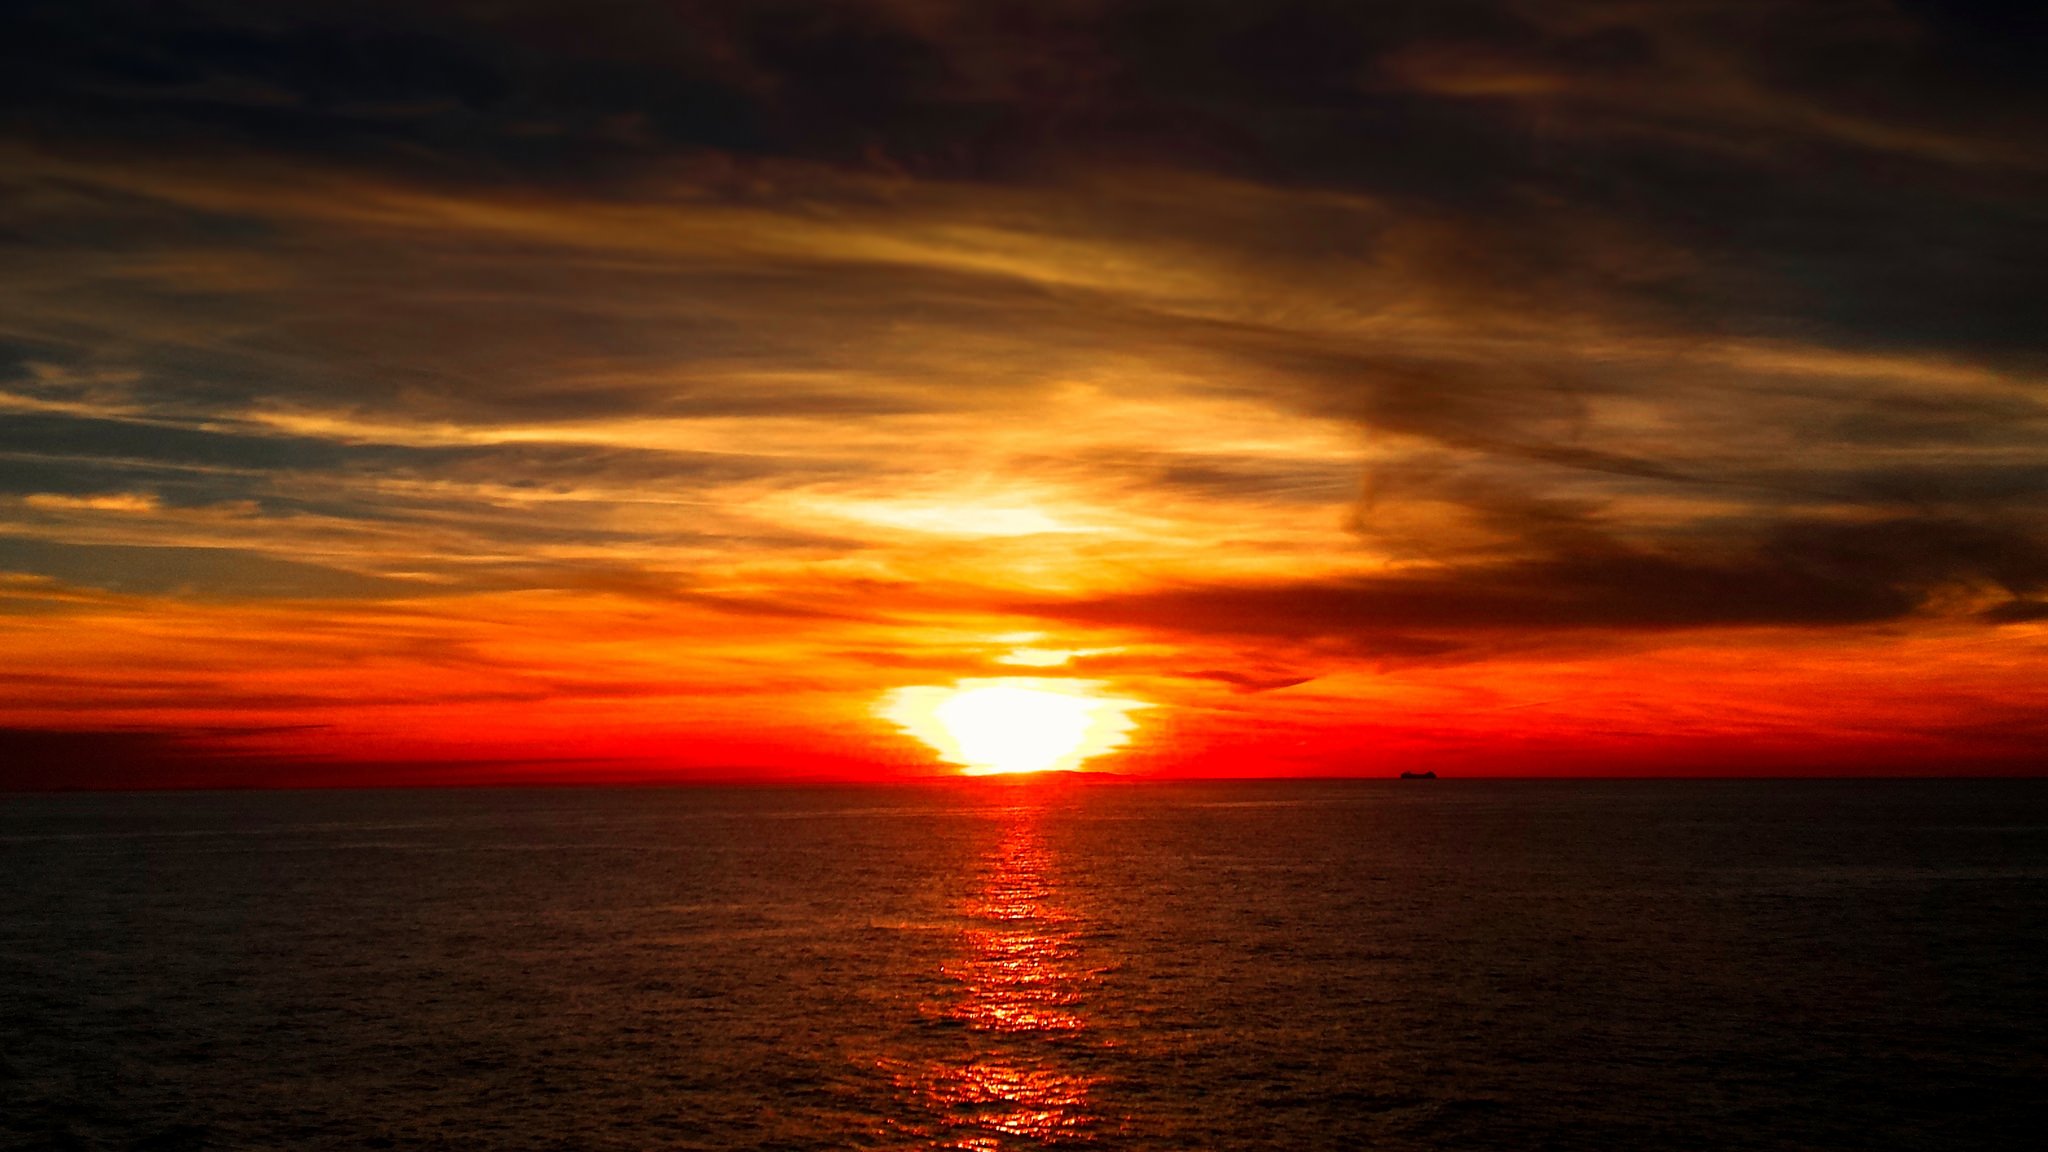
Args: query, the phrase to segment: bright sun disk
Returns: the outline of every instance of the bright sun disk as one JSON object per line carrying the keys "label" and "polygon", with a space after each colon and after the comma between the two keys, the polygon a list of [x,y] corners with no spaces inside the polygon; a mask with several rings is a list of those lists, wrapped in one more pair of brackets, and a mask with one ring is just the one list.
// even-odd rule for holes
{"label": "bright sun disk", "polygon": [[1148,706],[1143,702],[1100,695],[1101,681],[1019,678],[963,679],[951,687],[922,686],[893,689],[876,711],[971,775],[1019,773],[1078,769],[1085,761],[1124,744],[1135,726],[1127,713]]}

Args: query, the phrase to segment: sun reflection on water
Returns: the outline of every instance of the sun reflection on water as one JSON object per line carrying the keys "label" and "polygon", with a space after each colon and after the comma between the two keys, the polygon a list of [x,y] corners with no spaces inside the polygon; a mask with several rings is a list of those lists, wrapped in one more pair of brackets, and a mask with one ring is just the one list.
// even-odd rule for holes
{"label": "sun reflection on water", "polygon": [[959,954],[941,966],[946,993],[923,1009],[933,1023],[947,1022],[965,1028],[971,1050],[960,1059],[894,1069],[896,1083],[941,1124],[928,1132],[932,1147],[992,1152],[996,1149],[1094,1141],[1102,1121],[1092,1100],[1103,1077],[1085,1069],[1088,1056],[1101,1047],[1083,1036],[1092,1027],[1086,1002],[1102,971],[1089,966],[1081,948],[1083,922],[1059,903],[1035,810],[1020,809],[983,863],[978,891],[963,904]]}

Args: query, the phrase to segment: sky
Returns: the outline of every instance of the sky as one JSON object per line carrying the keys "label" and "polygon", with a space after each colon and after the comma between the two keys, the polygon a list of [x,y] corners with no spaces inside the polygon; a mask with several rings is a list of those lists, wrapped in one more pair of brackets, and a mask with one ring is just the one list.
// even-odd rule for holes
{"label": "sky", "polygon": [[851,0],[613,3],[23,0],[0,20],[0,788],[900,778],[990,766],[960,748],[1004,737],[929,720],[994,710],[1037,732],[1085,719],[1094,752],[1058,763],[1140,775],[1679,775],[2040,773],[2048,759],[2048,22],[2037,5],[1911,2]]}

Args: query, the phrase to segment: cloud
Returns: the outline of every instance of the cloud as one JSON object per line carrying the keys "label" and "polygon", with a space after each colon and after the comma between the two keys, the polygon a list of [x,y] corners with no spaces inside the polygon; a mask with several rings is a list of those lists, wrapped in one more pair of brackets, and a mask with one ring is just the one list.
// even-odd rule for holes
{"label": "cloud", "polygon": [[[382,605],[429,597],[452,616],[530,595],[596,630],[620,602],[701,622],[705,654],[769,681],[776,665],[725,625],[752,620],[825,670],[954,666],[919,649],[948,629],[1016,629],[1006,613],[1179,637],[1196,650],[1119,657],[1119,669],[1257,690],[1352,660],[1481,661],[1505,646],[1590,649],[1590,639],[1773,629],[1805,635],[2025,623],[2041,590],[2048,446],[2038,302],[2048,296],[2047,96],[2029,56],[2041,23],[1991,7],[1850,0],[1819,21],[1796,6],[1461,0],[1423,5],[1134,1],[553,4],[68,2],[14,4],[0,18],[0,555],[12,601],[128,595],[94,609],[126,620],[171,600]],[[486,647],[508,671],[549,663],[536,647]],[[906,652],[896,664],[829,653]]]}
{"label": "cloud", "polygon": [[[2048,553],[2031,537],[1936,520],[1785,525],[1741,551],[1661,553],[1607,546],[1510,563],[1306,582],[1168,587],[1129,594],[1016,606],[1061,621],[1187,634],[1349,639],[1368,652],[1386,635],[1397,654],[1405,634],[1569,633],[1581,630],[1643,631],[1751,627],[1823,628],[1895,621],[1921,610],[1940,591],[1989,583],[2017,595],[2048,586]],[[2013,617],[2011,608],[1993,609],[1996,618]]]}
{"label": "cloud", "polygon": [[225,598],[257,596],[320,599],[415,595],[423,591],[418,585],[379,578],[328,566],[279,559],[256,552],[216,548],[124,546],[45,541],[15,536],[0,536],[0,569],[48,575],[78,585],[124,592],[202,594]]}
{"label": "cloud", "polygon": [[1985,619],[1997,623],[2027,623],[2048,618],[2048,604],[2038,600],[2024,599],[2015,599],[1986,609],[1983,614]]}

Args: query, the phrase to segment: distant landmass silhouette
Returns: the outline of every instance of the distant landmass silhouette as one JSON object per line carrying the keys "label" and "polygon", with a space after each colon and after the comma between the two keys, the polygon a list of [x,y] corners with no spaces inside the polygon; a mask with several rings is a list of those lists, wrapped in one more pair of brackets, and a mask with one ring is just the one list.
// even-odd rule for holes
{"label": "distant landmass silhouette", "polygon": [[1437,779],[1436,775],[1434,771],[1416,772],[1405,771],[1400,774],[1399,778],[1404,780],[1413,779]]}

